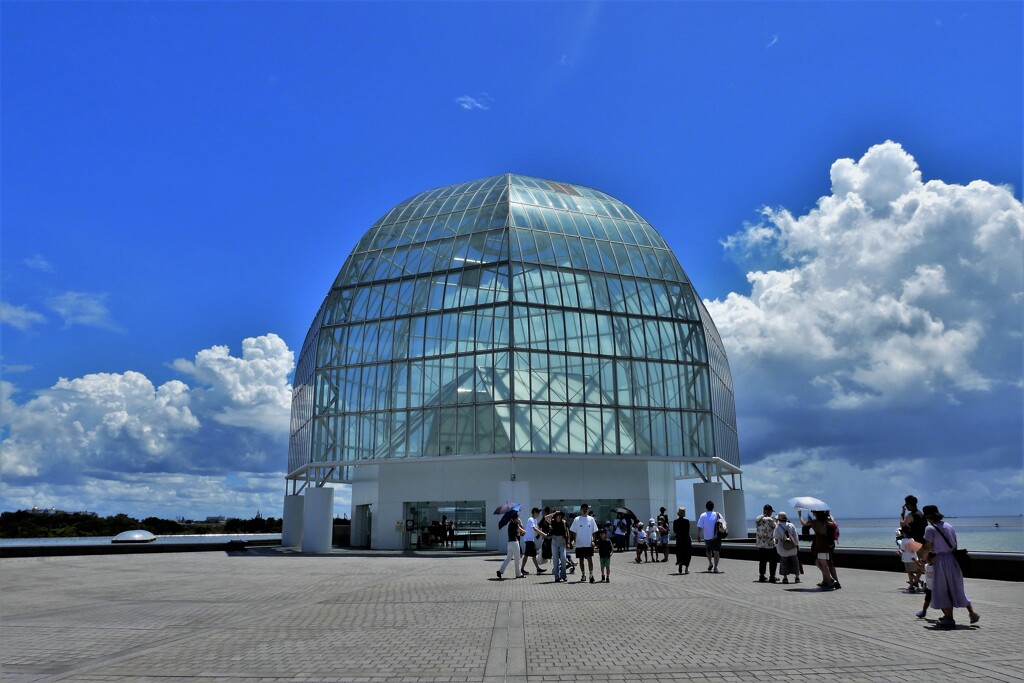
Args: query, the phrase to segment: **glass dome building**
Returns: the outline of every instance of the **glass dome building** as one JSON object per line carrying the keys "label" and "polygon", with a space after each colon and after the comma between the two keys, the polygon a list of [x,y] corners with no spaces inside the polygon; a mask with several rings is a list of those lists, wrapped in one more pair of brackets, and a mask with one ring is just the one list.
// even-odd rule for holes
{"label": "glass dome building", "polygon": [[308,535],[321,537],[330,483],[352,484],[353,544],[386,549],[447,543],[437,522],[453,522],[457,547],[498,546],[496,506],[506,502],[567,508],[589,501],[603,522],[615,507],[629,507],[644,519],[663,506],[675,511],[677,479],[695,479],[700,511],[706,499],[717,500],[727,516],[744,516],[734,397],[727,357],[712,320],[674,254],[654,228],[623,202],[591,188],[510,174],[425,191],[393,207],[366,232],[343,265],[306,335],[295,374],[285,509],[285,544],[317,545]]}

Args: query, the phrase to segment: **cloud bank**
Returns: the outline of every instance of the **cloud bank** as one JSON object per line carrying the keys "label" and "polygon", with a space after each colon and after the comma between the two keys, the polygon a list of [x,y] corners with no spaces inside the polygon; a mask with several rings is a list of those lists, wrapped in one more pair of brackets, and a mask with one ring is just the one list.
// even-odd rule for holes
{"label": "cloud bank", "polygon": [[[799,217],[784,208],[764,208],[759,222],[728,238],[723,245],[739,262],[755,266],[747,275],[752,291],[705,302],[726,343],[735,380],[744,461],[760,467],[746,467],[745,481],[754,482],[757,471],[778,481],[785,467],[804,472],[802,488],[787,495],[815,494],[814,487],[841,486],[839,477],[817,478],[810,469],[800,467],[799,460],[840,462],[883,475],[882,464],[899,460],[910,473],[909,490],[941,470],[964,478],[962,487],[993,492],[995,472],[1021,471],[1022,305],[1024,301],[1024,208],[1009,189],[980,180],[961,185],[923,179],[916,162],[899,144],[889,141],[871,148],[858,160],[840,159],[831,166],[832,192]],[[956,465],[966,461],[973,463],[967,472]],[[1015,513],[1020,512],[1019,476]]]}
{"label": "cloud bank", "polygon": [[294,354],[277,334],[244,339],[240,358],[233,356],[225,345],[199,351],[192,361],[177,359],[173,364],[193,385],[174,379],[157,386],[141,372],[97,373],[73,379],[60,378],[53,386],[19,402],[15,385],[0,381],[3,493],[5,509],[54,504],[71,510],[70,500],[79,500],[82,508],[111,513],[102,506],[139,500],[139,514],[159,514],[144,503],[165,500],[180,503],[169,515],[188,514],[203,502],[195,496],[211,495],[200,508],[217,512],[243,500],[252,480],[262,482],[254,491],[275,480],[272,511],[279,508],[287,446],[290,388],[288,378],[294,363]]}

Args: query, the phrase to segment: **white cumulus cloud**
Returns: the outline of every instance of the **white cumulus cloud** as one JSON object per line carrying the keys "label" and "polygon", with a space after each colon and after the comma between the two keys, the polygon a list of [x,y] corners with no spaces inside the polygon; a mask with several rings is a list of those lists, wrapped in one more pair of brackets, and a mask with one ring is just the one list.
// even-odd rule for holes
{"label": "white cumulus cloud", "polygon": [[213,418],[226,425],[280,433],[288,430],[291,393],[291,387],[288,376],[294,364],[294,354],[280,337],[272,333],[258,338],[247,338],[242,343],[242,357],[231,356],[228,346],[215,346],[198,352],[193,361],[178,359],[173,364],[175,369],[196,379],[204,388],[196,390],[197,396],[209,410]]}
{"label": "white cumulus cloud", "polygon": [[841,408],[889,404],[928,396],[988,390],[994,383],[1014,381],[1012,355],[1019,355],[1020,305],[1024,284],[1024,209],[1009,189],[978,180],[962,186],[937,180],[924,182],[914,158],[895,142],[873,146],[858,160],[840,159],[831,166],[832,194],[819,199],[816,208],[799,217],[782,208],[763,210],[762,221],[729,238],[724,245],[741,258],[755,254],[774,260],[776,267],[749,272],[750,294],[731,293],[725,299],[706,302],[728,345],[730,356],[739,365],[768,365],[789,384],[802,383],[823,389],[830,406]]}
{"label": "white cumulus cloud", "polygon": [[231,356],[227,346],[216,346],[197,352],[195,362],[177,361],[173,366],[190,376],[193,387],[175,378],[158,386],[140,372],[90,374],[74,379],[60,378],[53,386],[19,402],[16,388],[10,382],[0,382],[0,426],[3,476],[7,482],[30,487],[47,481],[55,485],[88,479],[117,480],[134,473],[214,476],[226,472],[261,473],[278,469],[286,456],[290,394],[288,380],[294,355],[276,334],[244,339],[241,358]]}

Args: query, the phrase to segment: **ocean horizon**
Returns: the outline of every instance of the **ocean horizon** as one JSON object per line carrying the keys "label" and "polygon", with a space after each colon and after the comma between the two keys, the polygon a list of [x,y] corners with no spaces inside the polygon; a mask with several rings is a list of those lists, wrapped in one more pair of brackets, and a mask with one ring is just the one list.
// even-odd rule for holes
{"label": "ocean horizon", "polygon": [[[970,551],[1024,553],[1024,515],[1012,516],[968,516],[956,517],[946,515],[944,520],[956,529],[959,546]],[[840,537],[836,547],[896,549],[895,533],[899,525],[898,516],[877,518],[839,518]],[[748,532],[754,533],[754,518],[747,520]],[[795,522],[795,515],[789,520]]]}
{"label": "ocean horizon", "polygon": [[[1024,553],[1024,516],[999,516],[953,517],[947,516],[945,520],[955,527],[960,547],[971,551]],[[884,549],[896,549],[895,534],[899,519],[885,518],[850,518],[838,520],[841,532],[837,547]],[[155,543],[164,544],[205,543],[223,543],[234,540],[271,540],[280,538],[281,533],[256,533],[252,534],[201,534],[157,536]],[[110,542],[111,536],[96,537],[6,538],[0,539],[0,547],[24,546],[56,546],[105,544]],[[754,533],[754,520],[750,518],[747,522],[747,533]]]}

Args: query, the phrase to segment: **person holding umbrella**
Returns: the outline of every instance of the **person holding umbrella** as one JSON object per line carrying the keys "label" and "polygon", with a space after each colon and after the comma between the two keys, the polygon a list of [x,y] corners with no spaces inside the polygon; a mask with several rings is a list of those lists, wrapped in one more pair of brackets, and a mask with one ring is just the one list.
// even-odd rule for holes
{"label": "person holding umbrella", "polygon": [[507,554],[499,569],[496,573],[498,580],[502,580],[504,572],[509,562],[512,562],[516,573],[516,578],[524,578],[520,565],[520,537],[524,535],[525,531],[519,519],[518,510],[520,506],[516,505],[504,514],[499,524],[499,530],[507,526]]}
{"label": "person holding umbrella", "polygon": [[814,532],[811,551],[814,556],[816,565],[822,573],[823,581],[817,585],[824,590],[840,589],[841,585],[838,580],[832,557],[835,547],[835,526],[828,509],[810,511],[812,515],[805,520],[802,515],[802,510],[798,506],[797,510],[799,519],[803,528],[812,528]]}

